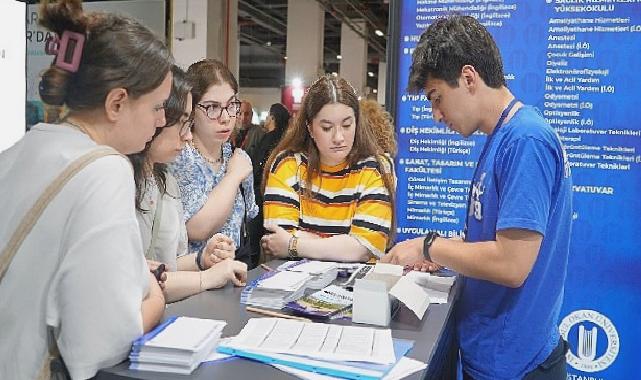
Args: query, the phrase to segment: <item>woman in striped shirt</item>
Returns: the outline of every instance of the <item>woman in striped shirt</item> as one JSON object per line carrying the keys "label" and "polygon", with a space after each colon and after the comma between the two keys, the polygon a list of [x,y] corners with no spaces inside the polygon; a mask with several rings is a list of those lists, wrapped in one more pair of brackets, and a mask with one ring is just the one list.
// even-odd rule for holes
{"label": "woman in striped shirt", "polygon": [[269,233],[260,241],[264,252],[282,258],[306,257],[312,259],[339,261],[367,261],[371,256],[381,257],[391,241],[393,219],[394,177],[385,167],[386,163],[370,129],[362,123],[357,96],[352,86],[345,80],[337,77],[323,76],[313,84],[306,95],[293,125],[272,153],[265,167],[264,198],[265,227]]}

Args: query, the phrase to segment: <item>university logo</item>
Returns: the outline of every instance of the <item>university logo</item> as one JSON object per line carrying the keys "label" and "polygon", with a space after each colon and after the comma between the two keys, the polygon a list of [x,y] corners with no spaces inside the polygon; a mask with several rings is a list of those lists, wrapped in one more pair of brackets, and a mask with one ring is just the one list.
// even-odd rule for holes
{"label": "university logo", "polygon": [[[567,354],[567,361],[570,366],[577,370],[587,372],[596,372],[604,370],[610,366],[615,360],[619,351],[619,338],[618,333],[613,323],[605,316],[594,310],[576,310],[565,317],[561,322],[559,328],[561,334],[566,341],[570,342],[570,349]],[[572,344],[576,340],[576,345]]]}

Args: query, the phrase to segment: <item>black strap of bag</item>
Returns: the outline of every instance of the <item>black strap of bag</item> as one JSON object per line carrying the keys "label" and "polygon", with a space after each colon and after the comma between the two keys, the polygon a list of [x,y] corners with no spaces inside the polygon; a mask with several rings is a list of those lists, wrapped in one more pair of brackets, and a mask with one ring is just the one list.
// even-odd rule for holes
{"label": "black strap of bag", "polygon": [[235,252],[235,260],[243,262],[248,265],[248,269],[252,269],[256,266],[253,262],[253,255],[251,242],[247,227],[248,223],[247,218],[247,206],[246,202],[245,191],[242,185],[239,188],[243,199],[244,207],[244,213],[241,224],[240,237],[240,243]]}

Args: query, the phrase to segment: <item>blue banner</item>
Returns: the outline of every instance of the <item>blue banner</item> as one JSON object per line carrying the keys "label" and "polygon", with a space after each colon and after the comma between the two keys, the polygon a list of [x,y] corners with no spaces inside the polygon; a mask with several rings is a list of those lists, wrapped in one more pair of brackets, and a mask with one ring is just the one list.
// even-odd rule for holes
{"label": "blue banner", "polygon": [[460,236],[463,228],[470,180],[485,139],[481,134],[465,139],[433,121],[430,105],[425,96],[406,93],[411,55],[422,32],[438,17],[456,12],[473,16],[486,26],[495,38],[503,57],[507,85],[519,100],[538,107],[563,141],[572,167],[574,206],[574,221],[564,303],[559,322],[561,333],[571,343],[568,355],[568,379],[590,380],[636,378],[639,368],[641,333],[637,316],[641,309],[641,240],[636,234],[640,233],[641,203],[641,119],[636,113],[641,107],[641,77],[636,69],[641,61],[641,1],[607,0],[598,1],[558,0],[418,0],[396,2],[398,18],[392,26],[395,50],[392,54],[396,70],[393,87],[399,151],[397,159],[398,183],[397,213],[399,242],[435,230],[448,237]]}

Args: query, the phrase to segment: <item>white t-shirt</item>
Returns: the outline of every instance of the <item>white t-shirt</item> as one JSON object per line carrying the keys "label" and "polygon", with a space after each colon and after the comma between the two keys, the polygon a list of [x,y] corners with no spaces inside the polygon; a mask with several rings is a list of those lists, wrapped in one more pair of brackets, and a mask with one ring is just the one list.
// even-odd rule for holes
{"label": "white t-shirt", "polygon": [[170,271],[177,271],[177,257],[188,254],[187,247],[188,238],[185,223],[183,217],[183,209],[178,186],[175,178],[167,171],[166,176],[166,190],[161,200],[163,206],[157,224],[157,235],[153,247],[149,248],[151,242],[154,217],[157,212],[158,195],[160,191],[153,178],[148,178],[144,196],[141,202],[141,208],[146,211],[136,211],[140,229],[144,251],[148,259],[165,263]]}
{"label": "white t-shirt", "polygon": [[[98,369],[114,365],[126,358],[133,340],[142,334],[141,303],[148,290],[148,274],[135,215],[133,174],[129,162],[121,156],[108,156],[94,161],[74,176],[51,202],[21,246],[0,285],[0,379],[34,379],[40,371],[47,352],[46,325],[54,326],[60,351],[73,379],[82,379],[94,376]],[[0,247],[6,244],[17,225],[47,185],[72,161],[97,146],[87,135],[65,125],[38,124],[11,148],[0,154]]]}

